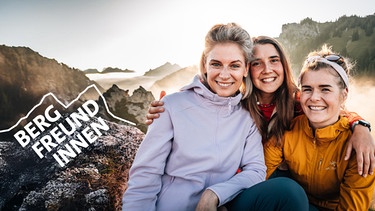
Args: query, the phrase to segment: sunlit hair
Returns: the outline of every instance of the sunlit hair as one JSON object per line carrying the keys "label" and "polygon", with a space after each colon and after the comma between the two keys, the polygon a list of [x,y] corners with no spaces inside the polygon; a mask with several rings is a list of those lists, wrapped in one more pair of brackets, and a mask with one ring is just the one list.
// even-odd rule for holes
{"label": "sunlit hair", "polygon": [[[301,81],[306,71],[317,71],[321,69],[329,67],[329,72],[336,77],[337,85],[342,89],[348,88],[347,87],[343,79],[335,69],[330,65],[326,63],[317,61],[305,61],[301,70],[300,76],[299,77],[299,81]],[[308,54],[307,58],[310,58],[315,56],[319,56],[323,58],[329,55],[340,55],[332,51],[332,46],[328,46],[327,44],[324,44],[320,50],[313,51]],[[334,62],[343,68],[345,72],[347,77],[349,78],[351,69],[354,67],[354,64],[350,62],[351,61],[347,58],[340,56],[340,63]]]}
{"label": "sunlit hair", "polygon": [[244,106],[248,109],[256,124],[263,138],[263,142],[267,142],[270,138],[274,136],[277,141],[277,145],[281,143],[284,132],[290,128],[291,121],[295,115],[294,111],[295,105],[295,100],[294,96],[298,89],[293,78],[293,75],[289,60],[281,44],[275,39],[271,37],[265,36],[259,36],[253,38],[253,46],[270,44],[274,46],[278,53],[284,70],[284,80],[282,84],[275,92],[272,100],[276,105],[277,112],[273,114],[269,122],[266,120],[258,106],[258,100],[261,96],[262,91],[258,89],[254,86],[252,95],[244,102]]}
{"label": "sunlit hair", "polygon": [[[237,24],[235,23],[229,23],[227,24],[219,24],[215,25],[210,29],[205,38],[205,47],[202,54],[200,62],[200,71],[202,79],[204,84],[207,85],[207,78],[205,66],[206,62],[207,54],[213,49],[215,45],[219,44],[230,43],[234,43],[240,46],[241,50],[242,49],[245,60],[245,64],[248,65],[249,62],[252,55],[252,51],[253,45],[250,36],[247,31]],[[244,98],[248,97],[252,91],[252,83],[250,77],[243,77],[243,81],[240,90]]]}

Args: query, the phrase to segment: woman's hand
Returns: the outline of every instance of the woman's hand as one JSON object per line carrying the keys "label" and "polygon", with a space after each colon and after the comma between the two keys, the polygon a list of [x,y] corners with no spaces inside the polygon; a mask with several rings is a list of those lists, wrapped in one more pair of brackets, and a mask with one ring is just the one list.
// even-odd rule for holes
{"label": "woman's hand", "polygon": [[160,95],[159,100],[152,101],[148,110],[148,112],[146,115],[146,119],[145,124],[149,125],[152,124],[153,120],[160,117],[160,113],[164,112],[164,106],[163,108],[164,103],[160,100],[166,95],[166,92],[165,91],[161,91]]}
{"label": "woman's hand", "polygon": [[345,160],[349,159],[353,149],[355,150],[358,167],[358,173],[364,177],[367,177],[368,174],[372,175],[374,173],[375,163],[375,142],[368,128],[360,125],[357,125],[354,129],[352,136],[349,140],[349,142],[346,153]]}
{"label": "woman's hand", "polygon": [[219,200],[216,194],[212,191],[208,189],[206,189],[203,193],[197,205],[196,210],[197,211],[217,211],[218,207],[217,206],[219,202]]}

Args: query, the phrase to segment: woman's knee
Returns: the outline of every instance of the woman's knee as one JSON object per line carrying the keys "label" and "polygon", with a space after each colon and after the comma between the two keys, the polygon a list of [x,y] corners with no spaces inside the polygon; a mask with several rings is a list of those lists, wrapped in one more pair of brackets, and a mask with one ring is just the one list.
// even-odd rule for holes
{"label": "woman's knee", "polygon": [[302,187],[295,181],[289,178],[283,177],[278,177],[280,178],[276,178],[269,180],[269,181],[273,180],[271,186],[275,187],[274,188],[273,193],[274,191],[274,197],[278,199],[280,203],[285,203],[285,206],[287,206],[292,210],[308,210],[308,206],[309,204],[308,199],[306,193]]}
{"label": "woman's knee", "polygon": [[260,183],[251,187],[243,192],[232,201],[230,210],[300,210],[308,210],[308,200],[304,190],[298,183],[293,180],[289,178],[283,177],[279,177],[277,178],[271,179]]}

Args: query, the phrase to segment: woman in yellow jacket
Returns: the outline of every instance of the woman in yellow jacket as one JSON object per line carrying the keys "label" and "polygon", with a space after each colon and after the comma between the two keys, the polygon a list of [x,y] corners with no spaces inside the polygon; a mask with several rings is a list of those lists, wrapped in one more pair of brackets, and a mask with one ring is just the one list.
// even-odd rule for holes
{"label": "woman in yellow jacket", "polygon": [[[324,45],[321,51],[310,53],[302,69],[299,79],[301,90],[300,100],[304,114],[293,119],[291,130],[285,132],[281,146],[276,143],[275,139],[271,139],[264,147],[267,169],[267,179],[284,160],[287,164],[292,178],[303,187],[308,197],[310,205],[310,210],[368,210],[374,190],[375,176],[371,174],[364,178],[358,174],[356,158],[353,154],[349,160],[344,160],[345,152],[351,133],[348,119],[340,116],[340,109],[344,104],[349,90],[348,73],[351,67],[348,60],[332,52],[331,48]],[[359,123],[366,124],[364,121]]]}

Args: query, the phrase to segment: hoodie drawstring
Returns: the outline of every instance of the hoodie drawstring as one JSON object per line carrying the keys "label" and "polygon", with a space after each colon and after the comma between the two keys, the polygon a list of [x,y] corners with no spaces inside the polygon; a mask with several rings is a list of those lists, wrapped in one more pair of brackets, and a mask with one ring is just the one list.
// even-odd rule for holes
{"label": "hoodie drawstring", "polygon": [[231,98],[232,100],[232,97],[229,97],[228,100],[229,100],[228,105],[228,115],[232,114],[231,113],[231,109],[232,105],[231,107],[232,102]]}

